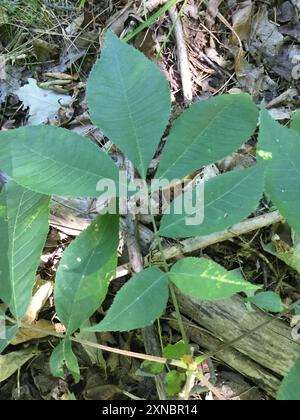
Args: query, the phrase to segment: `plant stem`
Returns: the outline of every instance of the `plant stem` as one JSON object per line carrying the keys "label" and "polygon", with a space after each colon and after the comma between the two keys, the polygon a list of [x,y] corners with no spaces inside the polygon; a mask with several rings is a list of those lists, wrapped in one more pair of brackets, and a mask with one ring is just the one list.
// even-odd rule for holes
{"label": "plant stem", "polygon": [[190,353],[189,342],[185,329],[183,321],[181,315],[180,310],[175,292],[173,284],[172,285],[170,281],[169,283],[169,286],[171,294],[172,299],[174,306],[177,318],[177,319],[182,337],[184,341],[188,352]]}
{"label": "plant stem", "polygon": [[169,279],[169,287],[173,304],[175,309],[177,319],[182,337],[185,344],[188,352],[190,352],[189,343],[189,342],[181,315],[177,299],[174,288],[170,280],[169,273],[169,266],[166,259],[165,260],[164,252],[161,240],[156,224],[155,218],[153,214],[151,212],[151,218],[155,236],[155,240],[157,241],[158,247],[162,257],[162,263],[165,270],[168,275]]}
{"label": "plant stem", "polygon": [[[117,354],[128,357],[132,357],[138,359],[156,362],[162,364],[167,364],[172,366],[184,368],[186,366],[182,361],[173,359],[167,359],[162,357],[144,354],[120,349],[112,347],[99,344],[85,340],[79,339],[69,335],[68,339],[73,342],[81,344],[82,346],[86,346]],[[33,325],[20,322],[19,323],[15,320],[11,318],[6,316],[6,320],[13,324],[18,324],[19,328],[22,328],[44,334],[46,336],[50,336],[58,338],[63,340],[67,337],[63,334],[57,333],[56,332],[37,327]]]}
{"label": "plant stem", "polygon": [[[143,257],[141,252],[140,241],[138,237],[138,228],[136,220],[133,214],[132,215],[128,206],[126,218],[127,229],[126,240],[129,259],[133,272],[138,273],[142,272],[144,268]],[[154,326],[152,325],[142,329],[143,338],[146,352],[152,354],[160,355],[160,351],[159,344]],[[164,387],[162,375],[157,375],[155,379],[157,391],[160,400],[166,400],[167,396]],[[135,176],[135,171],[134,166],[130,160],[125,157],[125,167],[127,174],[127,178],[129,182],[134,182]]]}

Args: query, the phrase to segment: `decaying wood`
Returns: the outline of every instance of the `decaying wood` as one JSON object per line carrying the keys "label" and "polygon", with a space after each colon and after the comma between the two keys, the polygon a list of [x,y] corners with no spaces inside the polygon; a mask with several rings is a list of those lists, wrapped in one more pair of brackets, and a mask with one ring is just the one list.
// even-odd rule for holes
{"label": "decaying wood", "polygon": [[[233,344],[231,348],[215,352],[217,356],[235,369],[249,377],[271,395],[274,396],[278,387],[278,381],[289,372],[291,368],[300,355],[300,343],[292,340],[292,329],[283,321],[276,319],[273,322]],[[252,312],[247,310],[244,299],[239,296],[224,300],[216,301],[202,301],[177,293],[178,300],[181,312],[194,322],[207,330],[208,334],[195,329],[190,331],[194,340],[202,346],[214,351],[219,349],[219,342],[226,343],[231,342],[269,320],[272,316],[259,310]]]}
{"label": "decaying wood", "polygon": [[[275,397],[281,381],[272,373],[235,349],[230,347],[221,351],[216,355],[216,359],[221,361],[250,380],[267,393],[270,397]],[[220,340],[213,336],[213,334],[202,328],[198,325],[184,317],[183,318],[187,333],[192,343],[196,343],[202,348],[209,351],[213,351],[221,347],[224,343]],[[168,321],[172,328],[179,331],[178,324],[175,320]]]}

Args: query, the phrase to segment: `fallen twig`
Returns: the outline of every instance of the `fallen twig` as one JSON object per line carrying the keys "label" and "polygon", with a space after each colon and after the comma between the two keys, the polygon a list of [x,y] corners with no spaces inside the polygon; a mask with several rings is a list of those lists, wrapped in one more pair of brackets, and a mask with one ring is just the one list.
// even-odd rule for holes
{"label": "fallen twig", "polygon": [[187,106],[191,102],[193,97],[192,84],[192,78],[190,68],[189,57],[184,34],[182,23],[179,15],[177,11],[176,6],[169,9],[169,15],[171,20],[174,25],[174,33],[176,41],[178,58],[178,62],[181,78],[184,101]]}
{"label": "fallen twig", "polygon": [[[260,216],[248,219],[240,223],[235,225],[229,229],[222,232],[215,233],[205,236],[200,236],[187,239],[180,242],[172,246],[168,246],[164,248],[164,254],[166,259],[171,259],[184,254],[188,254],[211,245],[228,240],[232,238],[237,237],[255,230],[258,230],[267,226],[283,221],[283,218],[277,210]],[[152,260],[153,262],[161,260],[161,253],[158,251],[152,255]]]}
{"label": "fallen twig", "polygon": [[[138,233],[137,224],[133,214],[128,210],[126,217],[126,223],[127,227],[125,237],[126,235],[126,242],[128,253],[129,258],[129,262],[134,273],[140,273],[143,269],[143,258],[141,253],[140,244],[138,238]],[[134,182],[134,168],[132,163],[126,158],[125,161],[125,167],[127,174],[128,182]]]}
{"label": "fallen twig", "polygon": [[[189,58],[188,52],[185,40],[182,24],[179,13],[177,11],[176,5],[173,5],[168,11],[172,24],[174,27],[174,32],[177,48],[178,60],[178,64],[180,72],[182,83],[182,87],[185,104],[189,104],[192,100],[193,95],[192,88],[192,78],[190,69]],[[166,0],[148,0],[147,3],[147,8],[150,12],[166,3]]]}

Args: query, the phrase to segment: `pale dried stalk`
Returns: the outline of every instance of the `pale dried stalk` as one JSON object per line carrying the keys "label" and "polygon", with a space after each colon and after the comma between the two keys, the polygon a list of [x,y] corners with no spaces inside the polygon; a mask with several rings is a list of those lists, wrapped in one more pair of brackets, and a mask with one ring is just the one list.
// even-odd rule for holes
{"label": "pale dried stalk", "polygon": [[[172,23],[174,26],[174,33],[176,42],[178,59],[178,63],[181,77],[182,85],[182,89],[185,103],[190,104],[192,100],[193,95],[192,86],[192,78],[190,69],[189,58],[188,52],[185,40],[184,32],[181,20],[175,4],[175,6],[171,7],[168,12]],[[148,0],[147,3],[147,8],[150,12],[159,7],[164,5],[168,0]]]}
{"label": "pale dried stalk", "polygon": [[[170,247],[168,246],[164,248],[164,254],[166,259],[171,259],[181,255],[188,254],[207,247],[211,245],[231,239],[253,231],[258,230],[273,224],[281,222],[284,220],[278,211],[274,211],[257,217],[248,219],[240,223],[235,225],[229,229],[222,232],[215,233],[205,236],[200,236],[187,239],[180,242]],[[161,260],[161,255],[158,250],[152,257],[153,262]]]}
{"label": "pale dried stalk", "polygon": [[[99,344],[97,343],[79,339],[72,336],[69,336],[70,341],[81,344],[81,345],[101,350],[107,352],[138,359],[156,362],[162,364],[168,364],[169,366],[182,367],[182,362],[174,359],[168,359],[161,357],[134,352]],[[50,337],[55,337],[63,340],[67,337],[63,334],[57,333],[53,331],[42,328],[37,327],[31,324],[21,322],[17,325],[22,328],[37,332]],[[7,317],[5,318],[14,325],[18,322],[11,318]]]}
{"label": "pale dried stalk", "polygon": [[[127,251],[128,249],[129,262],[134,273],[140,273],[143,269],[143,258],[141,252],[140,243],[138,239],[138,233],[137,224],[133,214],[128,210],[126,217],[126,223],[127,227],[125,235],[126,239]],[[127,174],[128,182],[134,182],[134,167],[132,163],[125,157],[125,167]]]}
{"label": "pale dried stalk", "polygon": [[176,8],[176,6],[169,9],[169,15],[171,20],[174,25],[174,33],[176,41],[177,49],[178,61],[181,78],[182,84],[182,88],[184,99],[185,104],[187,105],[191,103],[193,98],[192,79],[190,68],[189,57],[187,48],[185,40],[185,37],[181,20]]}

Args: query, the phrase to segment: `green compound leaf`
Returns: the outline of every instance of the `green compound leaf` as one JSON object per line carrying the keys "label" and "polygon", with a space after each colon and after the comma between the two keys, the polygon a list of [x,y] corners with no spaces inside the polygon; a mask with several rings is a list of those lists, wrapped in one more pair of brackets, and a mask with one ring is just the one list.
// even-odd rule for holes
{"label": "green compound leaf", "polygon": [[290,401],[294,400],[299,401],[300,399],[300,380],[299,382],[300,374],[300,360],[299,358],[288,374],[284,379],[281,385],[278,393],[277,400],[287,401],[289,400]]}
{"label": "green compound leaf", "polygon": [[72,349],[72,343],[69,339],[65,339],[53,350],[50,360],[50,370],[54,377],[58,377],[63,379],[65,377],[64,372],[64,366],[68,369],[75,379],[76,383],[80,381],[80,371],[77,359]]}
{"label": "green compound leaf", "polygon": [[0,196],[0,299],[7,304],[14,317],[19,321],[23,318],[30,304],[32,293],[32,289],[35,282],[36,272],[39,265],[41,252],[45,243],[49,228],[48,224],[49,206],[50,198],[46,196],[33,192],[10,181],[3,189]]}
{"label": "green compound leaf", "polygon": [[170,116],[170,90],[167,80],[157,66],[151,62],[141,53],[121,40],[109,30],[100,59],[95,65],[88,80],[87,95],[92,121],[104,132],[106,136],[120,148],[133,163],[140,173],[141,177],[145,179],[148,166],[156,150],[165,129]]}
{"label": "green compound leaf", "polygon": [[64,253],[56,276],[55,293],[55,299],[56,309],[59,317],[67,329],[67,334],[71,334],[79,328],[101,305],[107,293],[109,282],[115,273],[117,265],[117,250],[119,239],[119,217],[116,215],[99,215],[92,224],[78,237],[74,240]]}
{"label": "green compound leaf", "polygon": [[103,178],[118,181],[118,171],[116,166],[107,154],[89,140],[71,131],[61,128],[49,126],[33,126],[8,131],[0,133],[0,168],[19,184],[29,189],[43,194],[79,197],[95,197],[101,194],[97,190],[97,185]]}
{"label": "green compound leaf", "polygon": [[203,212],[203,201],[197,203],[197,197],[195,189],[193,191],[193,206],[192,211],[187,212],[184,206],[181,214],[175,214],[174,210],[177,206],[177,201],[182,200],[184,205],[184,195],[176,198],[169,208],[166,214],[163,216],[160,229],[160,235],[173,238],[184,237],[188,237],[200,235],[208,235],[212,233],[222,231],[241,221],[251,214],[258,206],[264,190],[264,169],[261,164],[251,168],[233,171],[218,176],[211,179],[204,184],[204,218],[203,223],[195,224],[189,224],[191,220],[197,221],[196,216]]}
{"label": "green compound leaf", "polygon": [[300,235],[300,220],[299,216],[300,210],[300,134],[295,130],[286,128],[282,126],[273,119],[264,107],[261,112],[261,125],[259,137],[259,156],[266,161],[266,183],[265,185],[266,191],[280,212],[287,220],[293,229]]}
{"label": "green compound leaf", "polygon": [[177,262],[172,268],[170,275],[170,280],[184,293],[195,298],[203,300],[215,300],[228,298],[237,293],[256,290],[261,288],[245,281],[241,275],[235,271],[228,271],[218,264],[210,260],[203,258],[185,258]]}
{"label": "green compound leaf", "polygon": [[0,317],[0,354],[3,352],[10,343],[10,341],[14,338],[16,334],[18,329],[17,325],[8,327],[4,327],[4,323],[1,322],[1,315]]}
{"label": "green compound leaf", "polygon": [[247,301],[248,301],[260,308],[266,311],[273,313],[279,313],[283,311],[284,310],[284,306],[280,297],[277,293],[269,291],[265,292],[263,292],[259,293],[254,296],[247,299]]}
{"label": "green compound leaf", "polygon": [[256,107],[249,95],[243,94],[233,95],[223,95],[199,102],[194,104],[179,117],[174,124],[162,155],[160,164],[156,176],[157,179],[167,179],[170,181],[174,179],[180,179],[190,174],[204,166],[217,161],[229,155],[239,148],[243,143],[249,139],[254,132],[256,128],[258,120],[258,112]]}
{"label": "green compound leaf", "polygon": [[292,116],[292,120],[290,126],[291,129],[296,130],[299,134],[300,132],[300,111],[298,108],[298,110],[294,112]]}
{"label": "green compound leaf", "polygon": [[168,299],[168,279],[167,274],[155,267],[144,270],[133,277],[124,285],[118,293],[104,320],[94,327],[88,330],[93,332],[114,331],[128,331],[148,326],[153,324],[155,320],[161,316],[166,307]]}

